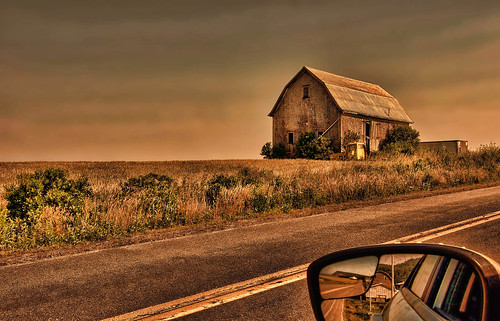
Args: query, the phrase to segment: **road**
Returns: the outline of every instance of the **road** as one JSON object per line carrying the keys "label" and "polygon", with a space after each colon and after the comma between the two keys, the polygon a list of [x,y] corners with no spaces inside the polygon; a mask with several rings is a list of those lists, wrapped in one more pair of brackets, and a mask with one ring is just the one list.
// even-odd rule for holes
{"label": "road", "polygon": [[[16,320],[75,320],[93,320],[111,317],[257,277],[307,263],[324,254],[349,247],[381,243],[405,236],[500,210],[500,187],[482,189],[392,203],[250,226],[242,228],[140,244],[23,264],[0,267],[2,286],[0,293],[0,319]],[[297,320],[312,320],[312,313],[309,305],[305,281],[299,281],[181,318],[183,320],[245,320],[254,319]],[[500,225],[498,220],[430,241],[465,246],[486,254],[500,262]]]}
{"label": "road", "polygon": [[363,293],[366,289],[362,280],[359,280],[353,284],[340,286],[338,283],[334,284],[325,284],[320,282],[321,286],[320,289],[322,297],[328,299],[328,298],[343,297],[347,297],[351,296],[358,295],[358,293]]}
{"label": "road", "polygon": [[[315,320],[310,305],[307,290],[307,285],[305,279],[304,280],[291,284],[240,300],[226,304],[178,319],[183,321],[206,320],[307,320],[311,321]],[[426,241],[432,243],[441,243],[459,246],[464,246],[487,255],[500,263],[500,220],[496,220],[490,224],[484,224],[441,237]],[[330,315],[338,315],[342,313],[343,309],[343,300],[326,301],[332,305],[326,309]]]}

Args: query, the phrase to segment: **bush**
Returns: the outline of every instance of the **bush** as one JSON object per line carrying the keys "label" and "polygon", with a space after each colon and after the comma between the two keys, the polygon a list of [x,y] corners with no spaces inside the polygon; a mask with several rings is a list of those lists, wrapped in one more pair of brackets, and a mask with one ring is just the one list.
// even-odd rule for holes
{"label": "bush", "polygon": [[270,209],[269,208],[268,200],[265,194],[259,193],[254,192],[252,202],[252,210],[256,213],[261,213],[265,212]]}
{"label": "bush", "polygon": [[272,147],[270,142],[266,142],[262,147],[260,155],[262,155],[265,159],[269,159],[272,158]]}
{"label": "bush", "polygon": [[178,207],[178,192],[177,185],[173,179],[167,176],[150,173],[145,175],[136,177],[129,178],[122,186],[122,194],[139,198],[138,210],[144,216],[135,222],[135,228],[141,228],[144,226],[151,228],[167,227],[176,224],[184,224],[185,220],[179,212]]}
{"label": "bush", "polygon": [[500,164],[500,147],[495,145],[493,142],[488,145],[482,145],[472,154],[476,157],[475,161],[482,166],[488,166],[492,168]]}
{"label": "bush", "polygon": [[392,129],[388,131],[385,139],[381,142],[380,147],[381,150],[387,152],[401,153],[409,155],[413,155],[418,149],[420,142],[419,136],[419,132],[409,126],[397,126]]}
{"label": "bush", "polygon": [[281,159],[286,157],[286,149],[284,145],[282,144],[278,144],[277,146],[273,146],[272,149],[272,158]]}
{"label": "bush", "polygon": [[8,203],[7,204],[8,213],[10,218],[17,218],[32,223],[35,218],[44,207],[50,207],[62,209],[70,214],[75,214],[83,212],[84,198],[92,194],[87,179],[83,178],[77,180],[67,179],[65,171],[58,169],[48,169],[44,171],[38,171],[32,174],[18,176],[19,185],[13,185],[6,188],[5,197]]}
{"label": "bush", "polygon": [[161,186],[169,188],[173,184],[174,180],[171,178],[164,175],[160,175],[151,173],[145,175],[136,177],[129,178],[122,186],[122,192],[125,194],[131,194],[142,190],[149,189]]}
{"label": "bush", "polygon": [[272,146],[270,142],[266,142],[262,147],[260,155],[261,155],[266,159],[279,158],[277,159],[285,158],[286,154],[286,150],[284,145],[283,144],[279,144],[276,146]]}
{"label": "bush", "polygon": [[211,206],[215,205],[216,201],[220,194],[222,188],[228,189],[236,186],[237,182],[237,178],[233,176],[218,175],[211,179],[208,183],[207,189],[205,193],[206,200],[207,204]]}
{"label": "bush", "polygon": [[307,132],[300,135],[297,142],[296,149],[296,155],[298,158],[317,159],[328,159],[333,152],[331,141],[325,137],[321,137],[317,138],[315,134],[311,132]]}
{"label": "bush", "polygon": [[238,171],[236,178],[241,184],[241,186],[253,185],[257,186],[262,184],[262,183],[268,176],[272,176],[272,174],[267,172],[264,170],[260,170],[260,171],[255,168],[248,167],[244,167]]}

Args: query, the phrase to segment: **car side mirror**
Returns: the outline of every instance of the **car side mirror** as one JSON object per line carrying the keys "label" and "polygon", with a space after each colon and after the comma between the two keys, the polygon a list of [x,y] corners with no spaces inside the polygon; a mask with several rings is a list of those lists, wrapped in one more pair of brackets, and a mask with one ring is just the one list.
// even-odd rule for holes
{"label": "car side mirror", "polygon": [[412,315],[419,320],[461,319],[466,320],[499,320],[499,304],[494,304],[500,297],[500,269],[497,263],[479,253],[456,247],[433,244],[390,244],[350,249],[330,254],[315,261],[308,268],[307,277],[310,297],[316,320],[334,320],[351,319],[355,314],[364,318],[391,320],[406,320]]}

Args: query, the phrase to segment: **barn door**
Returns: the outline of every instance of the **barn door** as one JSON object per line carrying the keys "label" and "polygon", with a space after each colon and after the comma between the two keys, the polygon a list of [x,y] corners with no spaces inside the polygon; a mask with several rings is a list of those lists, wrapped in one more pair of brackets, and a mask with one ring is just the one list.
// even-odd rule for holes
{"label": "barn door", "polygon": [[370,140],[371,132],[371,121],[366,121],[365,124],[365,150],[368,154],[369,153],[371,149],[370,148],[370,144],[371,138]]}

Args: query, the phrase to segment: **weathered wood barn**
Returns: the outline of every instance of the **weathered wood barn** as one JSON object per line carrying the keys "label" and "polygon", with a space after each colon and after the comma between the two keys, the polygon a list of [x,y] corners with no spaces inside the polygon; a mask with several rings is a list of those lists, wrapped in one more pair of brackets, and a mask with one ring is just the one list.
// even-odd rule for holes
{"label": "weathered wood barn", "polygon": [[409,125],[412,121],[401,105],[393,96],[377,85],[336,75],[319,70],[304,66],[284,88],[269,115],[273,120],[273,145],[283,144],[286,148],[288,154],[293,155],[298,137],[303,133],[311,132],[328,137],[333,141],[335,149],[340,150],[344,136],[350,130],[359,134],[361,142],[364,142],[368,151],[378,151],[380,143],[385,137],[388,130],[397,125]]}
{"label": "weathered wood barn", "polygon": [[372,284],[368,291],[365,294],[366,300],[370,300],[378,302],[386,302],[392,298],[392,294],[391,290],[392,286],[392,280],[391,276],[387,273],[383,271],[376,271]]}

